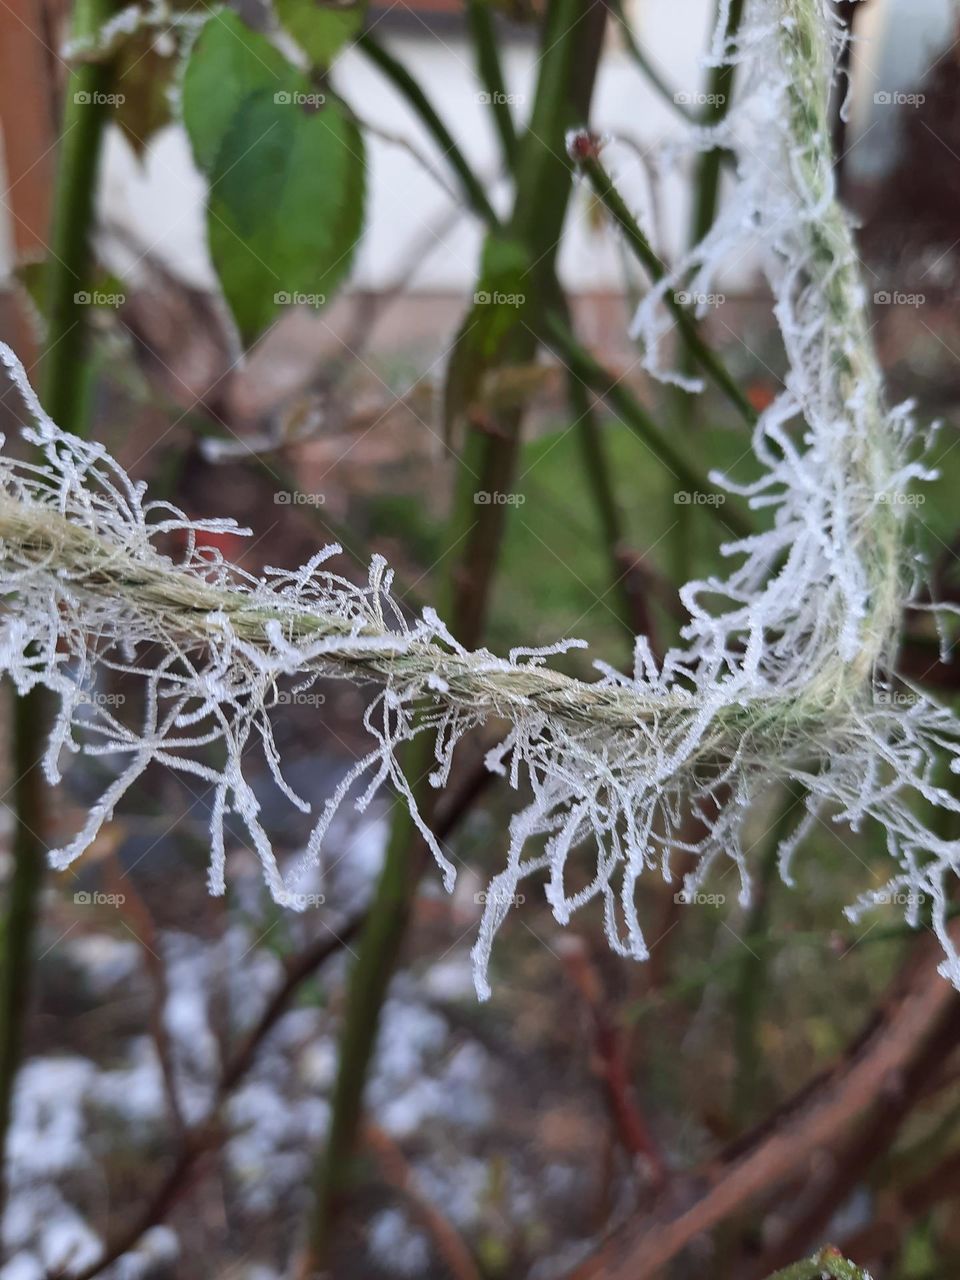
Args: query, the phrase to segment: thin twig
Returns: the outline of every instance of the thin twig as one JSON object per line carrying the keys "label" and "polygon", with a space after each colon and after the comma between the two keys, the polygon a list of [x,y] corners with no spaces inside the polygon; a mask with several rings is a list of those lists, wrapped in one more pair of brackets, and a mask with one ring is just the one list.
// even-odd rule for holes
{"label": "thin twig", "polygon": [[484,86],[494,125],[498,135],[505,165],[509,172],[513,171],[517,160],[519,144],[500,58],[490,0],[466,0],[465,12],[472,40],[479,78]]}
{"label": "thin twig", "polygon": [[[560,316],[552,313],[545,318],[544,339],[556,352],[570,372],[602,398],[624,423],[638,436],[657,459],[676,479],[690,491],[727,498],[680,451],[661,430],[625,384],[622,378],[615,377],[578,344]],[[713,515],[731,535],[746,536],[751,530],[751,524],[731,500],[707,504]]]}
{"label": "thin twig", "polygon": [[499,226],[499,220],[481,184],[473,172],[451,134],[422,89],[410,72],[369,33],[363,33],[358,40],[358,46],[414,108],[435,139],[444,158],[456,172],[468,203],[488,226]]}
{"label": "thin twig", "polygon": [[481,1274],[461,1235],[446,1217],[417,1191],[413,1173],[400,1148],[384,1130],[371,1123],[364,1126],[363,1137],[365,1143],[375,1156],[386,1180],[404,1196],[413,1215],[423,1225],[433,1241],[437,1254],[455,1280],[481,1280]]}
{"label": "thin twig", "polygon": [[585,942],[577,937],[565,939],[560,954],[571,981],[589,1009],[593,1025],[595,1053],[613,1123],[615,1137],[634,1160],[642,1162],[650,1188],[658,1190],[663,1187],[667,1179],[667,1169],[663,1156],[637,1100],[630,1078],[626,1047],[622,1031],[607,1008],[599,974],[590,959]]}
{"label": "thin twig", "polygon": [[[601,163],[592,141],[579,144],[575,141],[572,148],[580,167],[597,197],[623,232],[629,246],[655,282],[661,281],[667,273],[663,263],[652,247]],[[679,299],[676,290],[668,289],[664,295],[664,302],[676,321],[679,332],[692,357],[715,382],[749,425],[754,425],[758,414],[735,378],[702,339],[694,316]]]}

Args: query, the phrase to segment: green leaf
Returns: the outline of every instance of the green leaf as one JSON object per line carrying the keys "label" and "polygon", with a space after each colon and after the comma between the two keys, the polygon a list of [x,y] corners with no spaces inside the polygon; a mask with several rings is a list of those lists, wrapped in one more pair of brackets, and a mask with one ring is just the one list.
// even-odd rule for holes
{"label": "green leaf", "polygon": [[222,13],[208,23],[196,43],[185,73],[182,111],[197,162],[210,181],[207,209],[208,240],[214,265],[244,343],[248,345],[272,323],[282,308],[296,303],[321,307],[346,276],[362,226],[364,187],[363,143],[358,128],[337,99],[320,92],[265,39],[252,32],[232,14]]}
{"label": "green leaf", "polygon": [[275,0],[275,11],[280,21],[315,66],[327,68],[344,45],[358,36],[366,14],[366,0]]}
{"label": "green leaf", "polygon": [[185,69],[182,92],[182,113],[198,167],[209,176],[230,123],[245,99],[259,90],[279,92],[289,89],[288,81],[296,71],[270,42],[252,31],[232,12],[223,9],[206,23],[193,48]]}

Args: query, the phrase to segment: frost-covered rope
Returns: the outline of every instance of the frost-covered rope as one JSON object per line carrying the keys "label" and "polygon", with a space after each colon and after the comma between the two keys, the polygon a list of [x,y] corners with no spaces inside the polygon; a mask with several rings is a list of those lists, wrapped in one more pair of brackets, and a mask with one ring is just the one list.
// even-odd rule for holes
{"label": "frost-covered rope", "polygon": [[[910,567],[903,543],[903,493],[924,468],[908,460],[909,416],[886,408],[869,338],[853,240],[833,193],[826,110],[841,31],[826,0],[752,0],[735,47],[713,53],[742,63],[743,98],[715,136],[738,154],[738,189],[705,241],[647,295],[635,323],[657,372],[667,288],[708,293],[722,263],[748,246],[761,250],[789,360],[786,388],[760,418],[752,440],[760,474],[750,485],[726,484],[773,513],[772,529],[724,547],[734,566],[727,577],[689,583],[680,592],[690,615],[681,644],[658,665],[641,637],[630,676],[599,665],[596,681],[576,681],[548,667],[547,660],[573,643],[497,656],[464,650],[431,610],[409,621],[391,595],[391,574],[377,558],[363,587],[331,571],[329,547],[298,570],[249,575],[205,548],[204,537],[233,523],[195,521],[146,495],[102,448],[63,434],[42,412],[12,351],[0,350],[33,421],[24,434],[45,456],[33,465],[0,454],[0,664],[23,693],[39,683],[59,697],[59,712],[43,763],[52,784],[73,752],[97,755],[113,774],[79,832],[51,857],[62,868],[87,849],[126,791],[152,761],[197,777],[212,787],[210,889],[223,892],[228,814],[240,818],[277,900],[289,902],[302,874],[318,862],[331,818],[349,796],[361,810],[388,781],[405,798],[451,887],[455,870],[420,818],[396,748],[420,732],[436,737],[435,786],[445,785],[456,743],[480,722],[507,721],[504,740],[487,761],[529,799],[511,822],[505,868],[492,880],[474,952],[478,992],[485,997],[490,947],[524,876],[539,871],[558,922],[595,896],[603,901],[611,946],[638,959],[647,954],[637,911],[637,880],[648,869],[668,876],[675,849],[696,855],[684,887],[692,892],[719,859],[732,859],[749,893],[744,823],[775,780],[808,793],[804,819],[781,846],[781,869],[789,880],[792,851],[822,814],[857,827],[869,818],[882,823],[896,871],[885,892],[903,891],[913,918],[926,898],[948,955],[944,970],[960,986],[960,964],[945,929],[947,888],[960,846],[938,834],[930,809],[960,809],[938,772],[944,757],[957,769],[960,727],[951,713],[917,694],[893,696],[890,676]],[[284,698],[329,675],[377,682],[364,719],[372,744],[317,814],[301,855],[284,875],[277,863],[250,777],[255,746],[274,784],[295,808],[311,808],[285,781],[271,717]],[[102,669],[142,682],[137,725],[97,691]]]}

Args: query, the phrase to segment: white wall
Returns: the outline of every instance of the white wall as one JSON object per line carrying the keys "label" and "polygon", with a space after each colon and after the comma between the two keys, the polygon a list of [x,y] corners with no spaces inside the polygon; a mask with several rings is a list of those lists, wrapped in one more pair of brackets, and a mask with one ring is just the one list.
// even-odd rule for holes
{"label": "white wall", "polygon": [[[849,171],[853,178],[864,180],[880,177],[894,158],[899,129],[908,106],[900,106],[892,99],[899,93],[914,94],[925,73],[948,42],[959,15],[955,0],[885,0],[867,6],[857,26],[858,38],[852,50],[853,93],[848,131]],[[955,66],[955,51],[948,55]]]}

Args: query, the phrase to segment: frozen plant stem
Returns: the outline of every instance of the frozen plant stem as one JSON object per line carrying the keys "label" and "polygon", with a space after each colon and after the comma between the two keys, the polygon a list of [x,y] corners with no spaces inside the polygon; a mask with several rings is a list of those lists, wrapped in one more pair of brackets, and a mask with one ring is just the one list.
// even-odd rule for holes
{"label": "frozen plant stem", "polygon": [[[729,0],[729,9],[724,22],[722,8],[718,8],[718,24],[723,21],[723,56],[717,59],[711,68],[707,83],[707,102],[700,123],[715,128],[720,125],[729,112],[737,68],[729,55],[743,19],[744,0]],[[689,242],[694,247],[708,235],[715,221],[719,197],[722,166],[731,154],[718,143],[703,153],[697,166]],[[692,349],[688,346],[683,355],[683,370],[689,374],[695,363]],[[685,399],[689,405],[689,397],[681,395],[681,408]]]}
{"label": "frozen plant stem", "polygon": [[[700,123],[709,126],[717,126],[728,114],[735,80],[736,66],[729,56],[731,44],[735,39],[743,18],[745,0],[730,0],[723,32],[723,53],[711,70],[707,85],[707,104]],[[695,189],[695,199],[690,238],[693,245],[702,241],[711,229],[716,215],[724,150],[718,145],[704,152],[698,167]],[[722,5],[717,16],[722,17]]]}
{"label": "frozen plant stem", "polygon": [[[74,67],[67,78],[58,153],[49,255],[45,268],[46,333],[40,367],[42,400],[50,415],[72,433],[83,435],[86,424],[84,385],[87,310],[74,299],[89,284],[90,244],[98,165],[111,69],[108,65],[90,61]],[[11,850],[12,870],[0,926],[0,1223],[3,1217],[7,1187],[6,1148],[16,1075],[22,1058],[32,985],[33,947],[46,860],[46,799],[40,766],[50,722],[48,695],[39,687],[17,702],[12,719],[11,761],[15,819]],[[72,21],[73,35],[80,40],[96,34],[113,11],[113,0],[76,0]]]}
{"label": "frozen plant stem", "polygon": [[775,890],[778,858],[781,845],[801,818],[806,797],[803,792],[797,794],[790,790],[787,795],[768,837],[761,861],[760,876],[743,928],[744,941],[747,949],[739,965],[739,976],[734,997],[734,1041],[736,1064],[733,1113],[738,1127],[744,1126],[757,1106],[757,1089],[762,1055],[757,1032],[766,992],[771,950],[769,927],[772,895]]}

